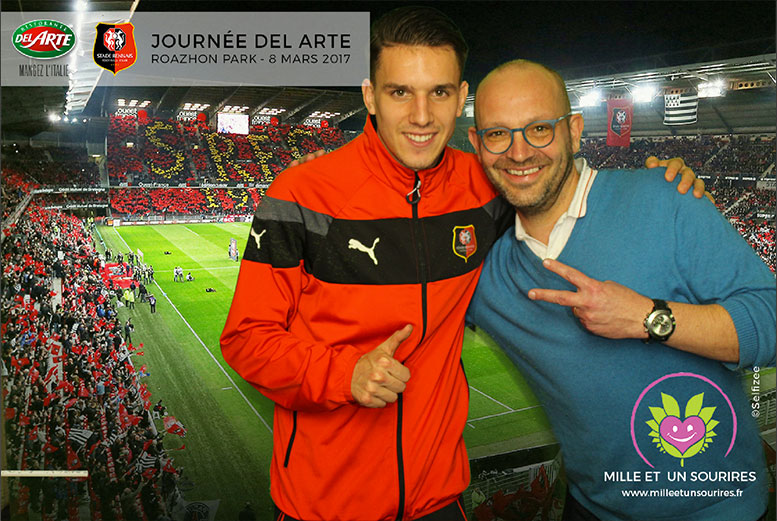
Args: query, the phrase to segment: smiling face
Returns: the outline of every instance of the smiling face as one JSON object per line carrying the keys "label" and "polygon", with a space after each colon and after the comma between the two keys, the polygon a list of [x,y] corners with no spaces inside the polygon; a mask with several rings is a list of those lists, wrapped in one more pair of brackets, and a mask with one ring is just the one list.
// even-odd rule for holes
{"label": "smiling face", "polygon": [[706,426],[703,420],[697,416],[692,416],[683,421],[676,417],[672,416],[667,416],[662,421],[659,427],[660,436],[671,445],[678,449],[681,454],[685,454],[687,449],[706,437]]}
{"label": "smiling face", "polygon": [[414,171],[432,167],[454,132],[456,118],[461,114],[468,90],[467,82],[459,82],[460,72],[457,57],[451,47],[438,47],[397,45],[382,49],[374,83],[365,83],[362,88],[364,101],[370,113],[377,118],[377,133],[387,148],[400,163]]}
{"label": "smiling face", "polygon": [[[574,194],[578,177],[573,162],[573,154],[578,151],[583,125],[581,116],[573,115],[556,124],[554,138],[551,144],[543,148],[535,148],[527,144],[520,132],[514,133],[512,147],[502,154],[493,154],[484,147],[474,128],[470,129],[469,137],[489,178],[495,186],[516,209],[524,215],[561,214],[566,210]],[[548,71],[533,63],[518,66],[507,66],[492,73],[481,83],[476,96],[476,116],[478,129],[495,127],[520,128],[539,120],[555,120],[570,111],[561,90],[564,85]]]}

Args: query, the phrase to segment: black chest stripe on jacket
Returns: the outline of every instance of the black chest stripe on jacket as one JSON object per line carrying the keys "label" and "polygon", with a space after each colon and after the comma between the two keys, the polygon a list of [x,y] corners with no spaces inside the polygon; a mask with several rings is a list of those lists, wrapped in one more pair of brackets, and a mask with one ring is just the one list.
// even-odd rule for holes
{"label": "black chest stripe on jacket", "polygon": [[[295,204],[265,197],[255,215],[244,256],[246,260],[268,263],[277,268],[295,267],[304,259],[306,270],[320,280],[331,283],[376,285],[387,284],[414,284],[419,282],[418,267],[412,235],[413,222],[411,218],[401,218],[366,220],[352,220],[338,219],[312,211]],[[477,268],[498,236],[498,222],[504,215],[499,198],[481,207],[422,219],[428,257],[428,282],[443,280],[465,274]],[[456,249],[456,233],[470,226],[474,228],[473,246],[468,250]]]}

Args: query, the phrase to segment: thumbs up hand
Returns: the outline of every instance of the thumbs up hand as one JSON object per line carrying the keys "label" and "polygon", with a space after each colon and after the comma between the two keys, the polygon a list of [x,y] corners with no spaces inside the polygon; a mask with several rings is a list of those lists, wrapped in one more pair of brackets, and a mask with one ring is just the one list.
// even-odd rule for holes
{"label": "thumbs up hand", "polygon": [[385,341],[379,345],[373,350],[363,355],[356,363],[352,376],[351,391],[354,398],[361,406],[379,408],[396,401],[399,393],[403,392],[410,377],[410,372],[407,368],[394,358],[394,354],[401,343],[409,337],[413,329],[411,325],[407,325],[396,331]]}

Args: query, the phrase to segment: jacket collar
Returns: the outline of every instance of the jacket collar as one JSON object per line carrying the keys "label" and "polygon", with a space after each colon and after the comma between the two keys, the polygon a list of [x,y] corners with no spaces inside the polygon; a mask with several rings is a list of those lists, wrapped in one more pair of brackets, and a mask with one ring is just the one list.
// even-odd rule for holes
{"label": "jacket collar", "polygon": [[450,177],[453,167],[452,152],[446,144],[435,165],[427,169],[416,171],[400,164],[379,137],[376,129],[377,123],[374,116],[369,115],[366,121],[363,134],[366,138],[362,143],[362,156],[370,167],[371,173],[377,177],[380,181],[404,195],[410,194],[415,187],[416,172],[421,182],[420,190],[422,199],[426,191],[434,189]]}

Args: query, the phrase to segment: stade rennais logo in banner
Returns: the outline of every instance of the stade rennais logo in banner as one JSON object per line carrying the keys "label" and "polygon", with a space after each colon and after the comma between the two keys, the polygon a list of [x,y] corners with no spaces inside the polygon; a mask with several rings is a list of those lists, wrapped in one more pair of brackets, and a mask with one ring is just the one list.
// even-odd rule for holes
{"label": "stade rennais logo in banner", "polygon": [[623,136],[630,132],[631,128],[631,116],[629,111],[623,108],[615,107],[612,112],[612,117],[610,123],[610,127],[612,132],[619,136]]}
{"label": "stade rennais logo in banner", "polygon": [[[736,440],[737,421],[733,406],[729,398],[718,385],[706,377],[692,373],[673,373],[655,380],[642,391],[633,408],[631,419],[631,435],[634,448],[643,461],[653,468],[654,466],[640,449],[640,442],[647,436],[658,452],[678,459],[682,468],[686,459],[704,453],[716,439],[717,433],[713,430],[724,421],[727,425],[725,431],[731,435],[730,443],[724,457],[728,456]],[[682,378],[687,380],[687,388],[693,388],[694,392],[681,409],[681,403],[673,396],[660,390],[659,384],[673,378]],[[719,394],[725,401],[729,410],[708,405],[705,401],[705,391],[708,399]],[[635,423],[639,425],[644,423],[651,429],[636,430]],[[644,400],[646,407],[639,408]]]}
{"label": "stade rennais logo in banner", "polygon": [[76,46],[76,37],[72,29],[67,25],[59,21],[42,19],[27,22],[19,26],[12,34],[12,42],[15,49],[22,54],[31,58],[40,59],[53,59],[66,55]]}
{"label": "stade rennais logo in banner", "polygon": [[132,23],[114,24],[99,23],[96,27],[96,36],[93,51],[93,59],[97,65],[111,72],[115,75],[120,71],[134,65],[137,57],[137,51],[134,36],[134,27]]}

